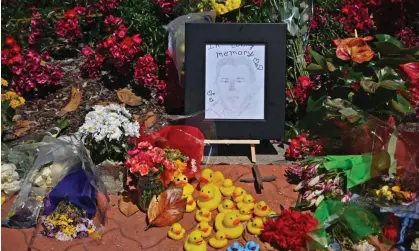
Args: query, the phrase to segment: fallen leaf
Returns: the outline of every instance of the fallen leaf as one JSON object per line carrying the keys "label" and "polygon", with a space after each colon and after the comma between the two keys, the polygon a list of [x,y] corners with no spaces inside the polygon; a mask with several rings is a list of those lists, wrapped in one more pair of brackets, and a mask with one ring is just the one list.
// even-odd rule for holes
{"label": "fallen leaf", "polygon": [[176,222],[180,221],[183,217],[185,211],[186,205],[186,199],[182,199],[182,194],[183,190],[180,188],[170,188],[158,196],[159,197],[154,196],[151,201],[147,211],[148,221],[149,225],[144,229],[146,230],[153,226],[162,227],[169,226]]}
{"label": "fallen leaf", "polygon": [[119,209],[123,215],[124,214],[127,217],[129,217],[133,215],[137,212],[139,211],[139,209],[132,201],[129,197],[127,193],[121,194],[118,202]]}
{"label": "fallen leaf", "polygon": [[67,112],[71,112],[76,111],[81,102],[82,94],[82,90],[78,88],[74,87],[72,87],[71,94],[72,92],[70,102],[56,115],[61,116],[62,116],[66,114]]}
{"label": "fallen leaf", "polygon": [[130,106],[139,106],[142,102],[142,98],[137,96],[133,93],[131,89],[125,88],[120,90],[117,93],[117,95],[120,101]]}
{"label": "fallen leaf", "polygon": [[22,121],[18,121],[15,126],[16,130],[15,128],[14,134],[18,137],[24,134],[24,133],[30,129],[29,121],[27,120],[20,120]]}

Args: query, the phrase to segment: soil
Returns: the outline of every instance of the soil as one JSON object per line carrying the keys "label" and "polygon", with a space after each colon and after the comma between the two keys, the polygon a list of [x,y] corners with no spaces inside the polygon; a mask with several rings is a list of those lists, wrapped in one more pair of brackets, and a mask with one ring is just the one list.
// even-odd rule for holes
{"label": "soil", "polygon": [[[71,62],[61,63],[67,74],[62,81],[62,87],[54,92],[42,97],[35,98],[27,100],[24,106],[20,107],[16,110],[15,125],[11,128],[5,130],[3,140],[5,142],[15,141],[19,142],[27,137],[31,137],[35,134],[46,132],[55,127],[60,127],[59,125],[64,122],[67,124],[66,128],[60,133],[65,134],[71,134],[77,131],[79,127],[83,124],[85,115],[91,110],[93,106],[98,104],[121,103],[117,96],[117,89],[112,89],[105,86],[100,79],[78,80],[74,77],[73,65]],[[161,113],[160,109],[155,106],[150,102],[145,99],[142,104],[136,107],[125,106],[135,117],[143,118],[148,112]],[[82,96],[81,103],[75,111],[62,114],[61,110],[70,102],[72,86],[82,90]],[[30,128],[20,135],[15,135],[17,129],[19,129],[18,121],[25,121],[29,121]],[[125,86],[121,85],[123,89]]]}

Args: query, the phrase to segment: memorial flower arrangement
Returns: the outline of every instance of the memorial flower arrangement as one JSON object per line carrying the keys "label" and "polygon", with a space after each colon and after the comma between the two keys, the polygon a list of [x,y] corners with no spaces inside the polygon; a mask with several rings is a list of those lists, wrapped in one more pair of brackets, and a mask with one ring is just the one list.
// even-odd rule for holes
{"label": "memorial flower arrangement", "polygon": [[2,113],[1,116],[2,120],[2,124],[9,124],[13,121],[13,117],[16,113],[16,109],[19,107],[23,106],[25,103],[25,99],[21,96],[20,96],[14,91],[5,91],[5,90],[9,85],[8,81],[2,78],[1,81],[1,109]]}
{"label": "memorial flower arrangement", "polygon": [[120,105],[115,104],[111,104],[106,106],[96,105],[91,112],[86,115],[84,124],[79,129],[79,133],[83,136],[88,149],[90,150],[93,161],[97,164],[107,160],[122,162],[129,147],[129,138],[138,137],[140,128],[139,124],[132,116],[127,109]]}
{"label": "memorial flower arrangement", "polygon": [[174,177],[182,173],[187,165],[188,157],[181,154],[180,150],[167,148],[163,149],[159,147],[153,147],[148,141],[144,141],[137,144],[136,148],[133,149],[128,152],[129,157],[125,164],[129,168],[129,172],[137,176],[154,176],[159,177],[164,185],[166,186],[173,181]]}
{"label": "memorial flower arrangement", "polygon": [[274,218],[269,218],[263,227],[264,229],[260,237],[264,241],[268,242],[273,246],[285,250],[299,250],[307,245],[305,242],[308,240],[308,233],[315,229],[318,224],[318,220],[311,215],[307,213],[303,213],[298,211],[294,211],[290,209],[286,209],[281,211],[280,215]]}
{"label": "memorial flower arrangement", "polygon": [[1,165],[1,189],[7,194],[12,194],[17,192],[20,190],[22,182],[20,179],[19,175],[16,171],[16,166],[13,164],[7,163],[5,163]]}
{"label": "memorial flower arrangement", "polygon": [[351,193],[347,191],[345,184],[345,174],[338,171],[328,171],[323,167],[321,162],[317,162],[313,161],[313,162],[304,163],[299,165],[287,167],[285,175],[289,183],[298,185],[293,189],[301,194],[299,205],[305,207],[319,206],[322,201],[326,199],[334,199],[341,200],[344,202],[348,202],[351,196]]}
{"label": "memorial flower arrangement", "polygon": [[54,212],[50,215],[41,217],[41,223],[44,230],[41,231],[42,235],[49,237],[54,238],[60,241],[70,241],[77,238],[86,238],[91,234],[95,232],[95,226],[92,220],[88,218],[86,212],[80,209],[71,203],[67,201],[61,201]]}

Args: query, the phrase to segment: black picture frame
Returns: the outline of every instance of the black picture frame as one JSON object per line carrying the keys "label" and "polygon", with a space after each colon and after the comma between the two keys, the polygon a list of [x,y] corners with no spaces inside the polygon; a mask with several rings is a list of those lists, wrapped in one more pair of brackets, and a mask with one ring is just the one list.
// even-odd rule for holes
{"label": "black picture frame", "polygon": [[285,122],[285,96],[286,74],[286,24],[280,23],[248,23],[244,24],[236,23],[232,24],[220,23],[186,23],[185,30],[185,115],[193,114],[205,111],[205,84],[206,44],[264,44],[265,48],[264,115],[264,120],[205,120],[197,122],[196,120],[186,120],[186,124],[200,127],[206,124],[212,124],[216,126],[212,133],[208,133],[205,129],[202,130],[207,139],[278,140],[284,138]]}

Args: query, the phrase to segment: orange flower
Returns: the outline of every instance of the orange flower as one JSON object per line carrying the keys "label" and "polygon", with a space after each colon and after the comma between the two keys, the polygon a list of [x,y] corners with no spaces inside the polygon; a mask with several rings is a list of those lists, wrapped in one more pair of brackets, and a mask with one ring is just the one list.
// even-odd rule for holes
{"label": "orange flower", "polygon": [[345,60],[351,60],[359,64],[370,61],[374,57],[375,53],[369,46],[366,41],[370,41],[374,39],[373,37],[369,36],[364,38],[359,37],[342,39],[343,40],[332,40],[337,47],[336,52],[336,56],[340,59]]}

